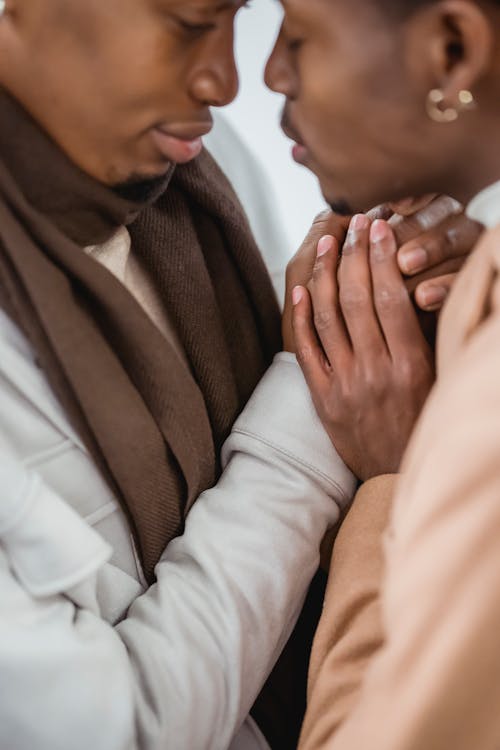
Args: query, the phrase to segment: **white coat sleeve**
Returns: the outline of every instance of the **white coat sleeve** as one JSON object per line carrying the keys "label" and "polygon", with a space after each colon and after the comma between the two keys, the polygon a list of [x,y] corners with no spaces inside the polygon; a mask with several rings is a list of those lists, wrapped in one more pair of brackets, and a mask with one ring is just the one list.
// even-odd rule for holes
{"label": "white coat sleeve", "polygon": [[[100,538],[78,518],[62,499],[52,494],[36,475],[28,474],[20,464],[0,465],[0,747],[45,750],[189,750],[226,748],[244,719],[294,625],[319,559],[319,544],[328,526],[336,523],[340,507],[350,502],[356,482],[338,457],[317,420],[300,370],[291,356],[282,354],[276,359],[232,431],[224,449],[225,470],[216,487],[202,494],[189,514],[184,535],[169,544],[156,569],[157,583],[133,603],[126,618],[115,628],[101,618],[92,586],[108,551]],[[85,527],[90,545],[95,544],[94,562],[82,580],[67,575],[57,591],[25,584],[36,577],[36,539],[45,526],[62,547],[54,557],[54,569],[65,544],[76,550],[71,530],[77,524]],[[72,586],[87,605],[77,606],[68,593]],[[31,568],[31,579],[23,569],[23,548]]]}

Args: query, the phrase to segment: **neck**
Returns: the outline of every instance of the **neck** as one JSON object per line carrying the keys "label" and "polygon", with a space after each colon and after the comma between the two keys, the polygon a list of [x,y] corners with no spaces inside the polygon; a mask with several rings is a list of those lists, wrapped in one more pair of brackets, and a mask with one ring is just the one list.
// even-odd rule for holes
{"label": "neck", "polygon": [[467,205],[477,194],[490,185],[500,181],[500,139],[496,131],[490,138],[485,131],[460,159],[450,172],[449,177],[443,187],[442,192],[450,195],[460,201],[463,205]]}

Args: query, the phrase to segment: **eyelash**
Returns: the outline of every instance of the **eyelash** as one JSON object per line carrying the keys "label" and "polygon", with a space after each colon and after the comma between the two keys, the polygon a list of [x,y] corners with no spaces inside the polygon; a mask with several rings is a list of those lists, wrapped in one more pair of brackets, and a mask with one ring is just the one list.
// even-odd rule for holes
{"label": "eyelash", "polygon": [[211,31],[215,28],[215,24],[211,23],[205,24],[192,24],[180,19],[178,21],[180,27],[185,31],[190,34],[195,35],[200,35],[207,32]]}

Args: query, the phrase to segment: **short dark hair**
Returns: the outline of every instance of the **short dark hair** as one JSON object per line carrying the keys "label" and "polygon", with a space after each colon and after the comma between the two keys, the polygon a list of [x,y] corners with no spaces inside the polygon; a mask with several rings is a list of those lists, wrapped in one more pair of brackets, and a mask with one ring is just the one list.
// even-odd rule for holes
{"label": "short dark hair", "polygon": [[[374,0],[382,9],[389,12],[396,17],[405,18],[420,8],[431,4],[435,4],[439,0]],[[489,0],[490,3],[495,6],[500,6],[500,0]]]}

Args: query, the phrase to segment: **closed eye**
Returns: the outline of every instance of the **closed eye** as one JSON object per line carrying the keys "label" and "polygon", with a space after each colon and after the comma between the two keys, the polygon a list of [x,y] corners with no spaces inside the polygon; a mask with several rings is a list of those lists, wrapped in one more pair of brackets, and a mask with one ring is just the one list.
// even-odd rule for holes
{"label": "closed eye", "polygon": [[196,34],[202,34],[210,31],[216,28],[216,23],[206,23],[200,24],[190,23],[181,19],[178,19],[178,22],[181,28],[191,33]]}

